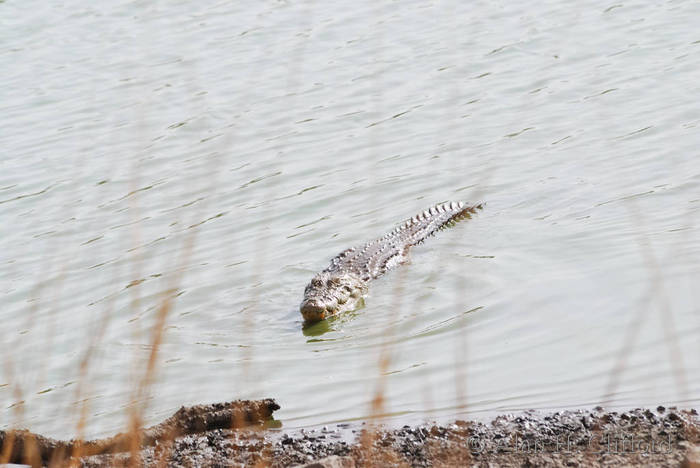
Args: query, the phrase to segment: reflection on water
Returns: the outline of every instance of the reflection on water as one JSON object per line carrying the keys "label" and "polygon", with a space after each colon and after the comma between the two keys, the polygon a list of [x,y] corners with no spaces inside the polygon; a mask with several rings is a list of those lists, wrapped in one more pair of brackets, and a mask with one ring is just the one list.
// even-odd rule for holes
{"label": "reflection on water", "polygon": [[[0,287],[3,329],[0,374],[0,421],[57,436],[73,435],[81,409],[87,410],[89,436],[119,431],[149,357],[160,306],[178,285],[166,322],[154,384],[145,400],[147,422],[161,420],[182,404],[273,396],[283,407],[275,415],[287,428],[369,417],[378,387],[384,392],[384,411],[399,420],[476,415],[521,409],[587,406],[699,405],[700,390],[696,285],[700,275],[698,128],[697,2],[598,4],[501,5],[479,2],[356,3],[351,10],[324,3],[135,4],[117,1],[105,6],[76,0],[71,3],[2,2],[0,118]],[[483,211],[412,250],[412,264],[373,282],[365,308],[304,328],[298,308],[306,282],[337,252],[379,235],[426,206],[447,199],[488,202]],[[180,263],[188,239],[193,239],[188,262]]]}
{"label": "reflection on water", "polygon": [[[362,309],[365,307],[364,299],[360,299],[357,304],[357,308],[352,311],[345,312],[341,314],[335,315],[319,322],[309,324],[305,323],[303,324],[302,329],[304,336],[311,337],[320,337],[329,332],[338,332],[342,331],[343,326],[356,317],[361,314]],[[329,340],[330,341],[334,341],[339,338],[318,338],[308,340],[308,342]]]}

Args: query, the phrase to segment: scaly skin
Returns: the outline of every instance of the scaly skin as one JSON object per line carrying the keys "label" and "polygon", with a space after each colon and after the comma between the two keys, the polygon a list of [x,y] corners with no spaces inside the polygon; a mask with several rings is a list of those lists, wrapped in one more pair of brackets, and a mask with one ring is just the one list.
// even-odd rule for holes
{"label": "scaly skin", "polygon": [[382,275],[391,269],[407,261],[410,247],[419,244],[434,233],[459,220],[471,217],[482,205],[465,206],[462,202],[451,202],[434,206],[408,220],[400,226],[378,239],[368,242],[361,247],[347,249],[332,259],[330,265],[314,277],[306,287],[300,309],[302,315],[307,323],[319,321],[340,312],[354,310],[367,294],[369,281]]}

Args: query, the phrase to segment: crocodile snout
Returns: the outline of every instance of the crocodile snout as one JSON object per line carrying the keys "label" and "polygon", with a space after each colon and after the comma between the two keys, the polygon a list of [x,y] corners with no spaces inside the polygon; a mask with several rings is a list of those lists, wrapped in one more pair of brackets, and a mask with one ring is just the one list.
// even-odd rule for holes
{"label": "crocodile snout", "polygon": [[306,322],[314,322],[322,320],[326,317],[329,311],[326,306],[317,301],[313,300],[305,301],[301,304],[300,310],[303,317]]}

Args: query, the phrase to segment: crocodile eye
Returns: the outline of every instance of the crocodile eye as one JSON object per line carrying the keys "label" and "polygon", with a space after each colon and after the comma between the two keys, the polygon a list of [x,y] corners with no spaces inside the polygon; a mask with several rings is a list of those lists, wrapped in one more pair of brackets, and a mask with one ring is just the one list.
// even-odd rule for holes
{"label": "crocodile eye", "polygon": [[332,285],[336,286],[340,284],[340,282],[339,278],[335,277],[331,277],[333,278],[329,278],[327,282],[328,285]]}
{"label": "crocodile eye", "polygon": [[320,279],[316,278],[313,278],[311,281],[311,285],[315,287],[319,287],[323,285],[323,283]]}

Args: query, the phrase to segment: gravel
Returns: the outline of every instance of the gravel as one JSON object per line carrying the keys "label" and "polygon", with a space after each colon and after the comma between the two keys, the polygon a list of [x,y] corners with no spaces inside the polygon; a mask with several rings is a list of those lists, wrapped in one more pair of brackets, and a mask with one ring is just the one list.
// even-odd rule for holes
{"label": "gravel", "polygon": [[[141,449],[139,462],[146,466],[203,466],[236,467],[260,464],[273,467],[294,466],[337,468],[368,466],[550,466],[558,467],[635,465],[700,467],[700,423],[696,410],[667,409],[661,406],[655,409],[638,409],[622,412],[608,412],[600,408],[549,413],[528,412],[500,415],[489,423],[458,421],[448,425],[427,424],[390,429],[374,428],[370,424],[344,423],[308,430],[283,431],[275,430],[238,430],[216,429],[200,434],[182,436],[167,444],[161,444]],[[129,454],[87,456],[82,461],[83,467],[98,467],[130,464]]]}

